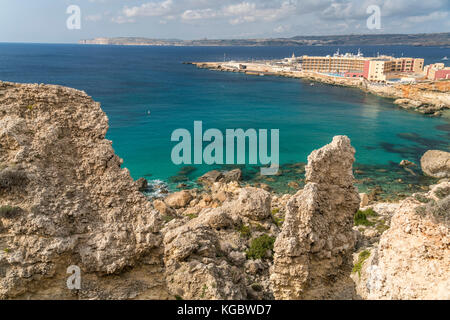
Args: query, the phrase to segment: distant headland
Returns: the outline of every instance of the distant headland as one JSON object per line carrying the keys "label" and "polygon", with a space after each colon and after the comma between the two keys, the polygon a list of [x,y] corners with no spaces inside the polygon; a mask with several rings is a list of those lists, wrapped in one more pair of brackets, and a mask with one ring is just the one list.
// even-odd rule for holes
{"label": "distant headland", "polygon": [[124,37],[98,38],[78,41],[82,44],[119,45],[138,45],[161,46],[313,46],[336,45],[401,45],[424,46],[450,46],[450,32],[445,33],[407,34],[364,34],[317,36],[297,36],[289,38],[269,38],[247,39],[209,39],[191,40],[169,39],[156,39],[137,37]]}

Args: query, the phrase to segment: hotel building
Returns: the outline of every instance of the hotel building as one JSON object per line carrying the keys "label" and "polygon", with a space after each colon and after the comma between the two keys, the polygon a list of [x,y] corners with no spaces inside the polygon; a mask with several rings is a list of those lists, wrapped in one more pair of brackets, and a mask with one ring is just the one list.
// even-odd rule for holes
{"label": "hotel building", "polygon": [[391,77],[397,77],[403,73],[422,73],[424,63],[424,59],[408,58],[395,58],[390,56],[368,57],[363,57],[361,53],[355,55],[346,53],[344,55],[337,53],[332,56],[303,56],[301,60],[302,64],[302,70],[322,73],[335,74],[348,77],[362,77],[371,81],[380,82],[386,81]]}
{"label": "hotel building", "polygon": [[445,63],[435,63],[437,64],[426,65],[424,69],[424,73],[427,79],[431,80],[435,80],[450,79],[450,67],[445,67]]}

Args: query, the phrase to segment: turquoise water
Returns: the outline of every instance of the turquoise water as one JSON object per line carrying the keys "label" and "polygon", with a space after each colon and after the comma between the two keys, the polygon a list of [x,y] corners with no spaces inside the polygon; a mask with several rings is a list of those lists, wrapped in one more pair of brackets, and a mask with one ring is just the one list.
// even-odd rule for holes
{"label": "turquoise water", "polygon": [[[170,154],[175,143],[170,141],[171,132],[178,128],[185,128],[193,132],[193,121],[202,120],[204,129],[213,128],[224,130],[230,128],[280,129],[280,158],[284,175],[275,181],[263,181],[255,175],[257,168],[245,167],[246,180],[267,183],[282,191],[288,191],[287,181],[297,180],[301,183],[300,170],[294,170],[289,164],[304,162],[311,151],[330,142],[334,135],[348,135],[357,151],[357,165],[363,173],[361,179],[376,179],[365,184],[385,184],[401,176],[402,180],[397,187],[428,182],[416,177],[404,176],[395,164],[405,159],[418,163],[420,156],[430,148],[449,150],[449,123],[445,119],[428,117],[400,110],[392,104],[392,100],[382,98],[353,89],[319,84],[312,86],[302,80],[273,77],[260,77],[198,69],[191,65],[181,64],[185,61],[222,61],[225,52],[229,59],[280,58],[296,54],[329,54],[335,52],[338,47],[275,47],[253,48],[225,47],[143,47],[19,44],[0,44],[0,80],[60,84],[84,90],[100,103],[111,121],[107,137],[113,141],[113,146],[134,178],[142,178],[181,181],[187,177],[175,178],[182,167],[171,164]],[[425,63],[437,62],[450,53],[448,48],[398,47],[360,47],[367,56],[378,53],[425,57]],[[192,181],[213,167],[203,165],[188,174],[187,178]],[[341,51],[357,51],[358,47],[340,47]]]}

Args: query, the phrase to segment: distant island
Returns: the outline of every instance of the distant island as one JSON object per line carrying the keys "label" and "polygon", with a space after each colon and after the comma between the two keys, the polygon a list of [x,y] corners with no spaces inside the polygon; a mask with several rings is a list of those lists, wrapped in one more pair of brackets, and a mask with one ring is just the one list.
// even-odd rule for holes
{"label": "distant island", "polygon": [[407,34],[366,34],[358,35],[354,34],[350,35],[312,36],[297,36],[290,38],[272,38],[250,39],[211,39],[191,40],[169,39],[156,39],[137,37],[126,37],[98,38],[78,41],[82,44],[119,45],[138,45],[161,46],[313,46],[336,45],[401,45],[424,46],[446,46],[450,47],[450,32],[445,33]]}

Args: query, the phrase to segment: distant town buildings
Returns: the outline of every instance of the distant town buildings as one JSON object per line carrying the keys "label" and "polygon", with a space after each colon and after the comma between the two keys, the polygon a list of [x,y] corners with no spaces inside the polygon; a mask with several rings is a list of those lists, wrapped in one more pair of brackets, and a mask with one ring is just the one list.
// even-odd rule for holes
{"label": "distant town buildings", "polygon": [[434,63],[436,64],[432,64],[425,66],[424,71],[424,73],[427,79],[431,80],[435,80],[450,79],[450,67],[445,67],[445,63]]}
{"label": "distant town buildings", "polygon": [[[337,78],[349,78],[364,79],[373,83],[387,84],[404,83],[413,83],[419,81],[433,81],[446,79],[450,79],[450,67],[445,67],[445,63],[439,63],[428,65],[424,67],[424,59],[420,58],[402,57],[396,57],[384,55],[379,55],[375,57],[364,57],[362,53],[358,50],[357,54],[348,53],[342,54],[338,50],[334,55],[320,56],[311,56],[305,55],[296,57],[294,53],[289,57],[282,59],[259,60],[249,59],[248,62],[240,61],[225,61],[216,67],[220,70],[239,72],[243,72],[248,74],[267,75],[272,75],[283,74],[287,76],[296,76],[301,77],[308,76],[315,76],[310,73],[317,73],[323,76]],[[445,56],[442,60],[446,60]]]}
{"label": "distant town buildings", "polygon": [[401,78],[408,74],[422,74],[424,65],[424,59],[400,57],[399,59],[391,56],[365,57],[359,52],[355,55],[350,53],[342,54],[339,51],[332,56],[304,56],[301,58],[302,68],[303,71],[309,71],[332,74],[334,73],[346,77],[361,77],[376,82],[384,82],[393,79]]}

